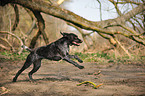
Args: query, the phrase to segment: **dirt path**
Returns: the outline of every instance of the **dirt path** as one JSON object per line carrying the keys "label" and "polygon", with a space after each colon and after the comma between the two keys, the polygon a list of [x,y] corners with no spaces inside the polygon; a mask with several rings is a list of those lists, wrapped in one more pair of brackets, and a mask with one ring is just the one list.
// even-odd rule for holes
{"label": "dirt path", "polygon": [[[1,62],[0,65],[0,85],[1,89],[0,90],[1,94],[4,93],[2,96],[103,96],[107,96],[111,95],[116,96],[135,95],[145,96],[145,69],[144,64],[112,64],[100,65],[96,63],[83,63],[82,66],[83,64],[86,68],[81,70],[68,63],[64,62],[59,62],[45,61],[45,59],[42,63],[42,67],[39,70],[39,71],[34,74],[33,78],[37,81],[33,83],[29,81],[27,74],[32,68],[33,66],[30,68],[26,70],[21,74],[16,83],[11,82],[16,72],[20,69],[23,64],[24,61],[6,62]],[[75,86],[81,82],[83,81],[91,81],[95,83],[95,84],[99,84],[103,83],[104,84],[97,89],[93,89],[91,85],[87,85]],[[93,74],[96,73],[97,74],[101,70],[101,74],[97,75]]]}

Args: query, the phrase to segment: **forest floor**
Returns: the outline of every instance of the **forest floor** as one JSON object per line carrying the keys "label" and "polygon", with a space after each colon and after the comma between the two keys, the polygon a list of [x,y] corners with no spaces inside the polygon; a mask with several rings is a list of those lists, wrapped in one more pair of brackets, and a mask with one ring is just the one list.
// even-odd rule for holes
{"label": "forest floor", "polygon": [[[2,61],[4,60],[0,61],[0,95],[5,96],[105,96],[124,96],[126,95],[145,96],[145,62],[143,63],[136,62],[132,63],[120,63],[116,64],[112,63],[103,64],[93,63],[82,63],[81,65],[85,66],[85,69],[81,69],[81,70],[74,66],[68,63],[62,61],[58,62],[51,61],[47,60],[43,60],[41,68],[33,75],[35,82],[30,82],[28,78],[28,73],[32,68],[34,66],[32,66],[24,71],[19,77],[17,81],[18,82],[12,82],[12,78],[14,77],[16,73],[22,66],[24,62],[25,61]],[[84,81],[89,81],[93,82],[97,85],[104,83],[103,84],[103,85],[96,89],[95,90],[91,84],[90,84],[78,86],[76,85]]]}

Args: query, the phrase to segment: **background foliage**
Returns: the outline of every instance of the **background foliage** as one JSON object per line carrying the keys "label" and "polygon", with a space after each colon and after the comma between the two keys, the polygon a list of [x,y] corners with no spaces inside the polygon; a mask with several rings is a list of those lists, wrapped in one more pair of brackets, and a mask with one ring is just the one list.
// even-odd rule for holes
{"label": "background foliage", "polygon": [[[133,55],[138,55],[142,57],[145,53],[144,40],[145,25],[144,23],[145,19],[145,14],[144,9],[142,12],[138,13],[133,17],[119,25],[119,23],[114,25],[110,24],[103,28],[109,28],[106,30],[111,30],[119,32],[120,31],[124,32],[122,35],[118,34],[106,34],[99,32],[92,31],[88,31],[69,22],[52,16],[47,14],[41,13],[42,16],[45,22],[45,27],[44,32],[45,30],[46,35],[39,35],[39,30],[38,32],[39,26],[37,20],[32,12],[28,9],[19,5],[13,4],[8,4],[4,6],[1,6],[0,11],[1,11],[0,16],[0,47],[0,51],[2,52],[6,50],[10,51],[13,53],[18,53],[20,54],[22,52],[21,45],[24,44],[31,47],[36,47],[41,46],[54,41],[61,37],[62,36],[58,33],[61,31],[68,32],[74,32],[79,35],[79,37],[83,39],[84,43],[79,47],[71,47],[72,52],[84,52],[94,53],[98,54],[98,52],[101,52],[101,54],[116,54],[113,56],[123,56],[127,54],[130,58]],[[135,8],[139,6],[144,4],[143,0],[108,0],[107,2],[109,1],[109,3],[113,4],[117,14],[118,14],[118,18],[122,17]],[[70,0],[40,0],[42,1],[53,4],[55,6],[59,6],[65,9],[65,4],[72,1]],[[102,5],[106,3],[105,1],[99,0],[95,0],[98,4],[100,12],[100,20],[101,21],[97,22],[99,26],[101,25],[105,26],[110,20],[110,19],[106,20],[102,20],[101,17],[101,10],[103,10]],[[37,36],[38,34],[38,36],[35,46],[31,46],[33,39]],[[129,34],[130,37],[126,36],[124,34]],[[70,26],[74,27],[75,29],[74,31]],[[5,2],[1,1],[1,5]],[[131,32],[136,32],[134,33],[130,35]],[[134,36],[136,40],[133,39],[133,35]],[[12,35],[8,33],[12,33],[14,35]],[[125,7],[123,6],[129,6],[127,7],[123,8]],[[105,31],[102,27],[99,28],[101,28]],[[2,33],[6,32],[6,34]],[[96,57],[94,55],[90,55]],[[126,32],[129,31],[130,33]],[[115,17],[114,20],[116,19]],[[137,36],[134,35],[139,35]]]}

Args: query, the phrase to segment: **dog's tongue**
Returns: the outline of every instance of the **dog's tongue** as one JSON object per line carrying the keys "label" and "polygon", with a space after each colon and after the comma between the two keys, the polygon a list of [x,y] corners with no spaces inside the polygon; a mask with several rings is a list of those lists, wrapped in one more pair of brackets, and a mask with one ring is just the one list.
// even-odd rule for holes
{"label": "dog's tongue", "polygon": [[77,44],[75,45],[80,45],[80,44],[73,41],[72,43]]}

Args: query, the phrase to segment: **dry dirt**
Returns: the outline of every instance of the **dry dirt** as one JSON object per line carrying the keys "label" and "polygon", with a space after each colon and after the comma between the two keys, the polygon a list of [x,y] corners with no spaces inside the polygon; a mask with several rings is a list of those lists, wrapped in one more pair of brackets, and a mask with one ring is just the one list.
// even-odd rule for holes
{"label": "dry dirt", "polygon": [[[30,82],[28,78],[28,73],[32,68],[34,66],[32,66],[23,72],[19,77],[16,83],[12,82],[12,78],[15,76],[16,72],[20,69],[24,62],[25,61],[10,61],[4,62],[0,61],[0,94],[3,96],[128,96],[145,96],[145,62],[144,64],[140,63],[120,64],[116,64],[110,63],[106,64],[90,63],[82,63],[85,67],[86,68],[81,70],[68,63],[64,62],[57,62],[45,60],[44,61],[43,59],[41,68],[33,75],[35,82]],[[96,89],[93,89],[92,85],[91,84],[78,86],[76,85],[84,81],[89,81],[93,82],[98,85],[99,84],[103,83],[103,85]],[[101,70],[101,74],[96,74]]]}

